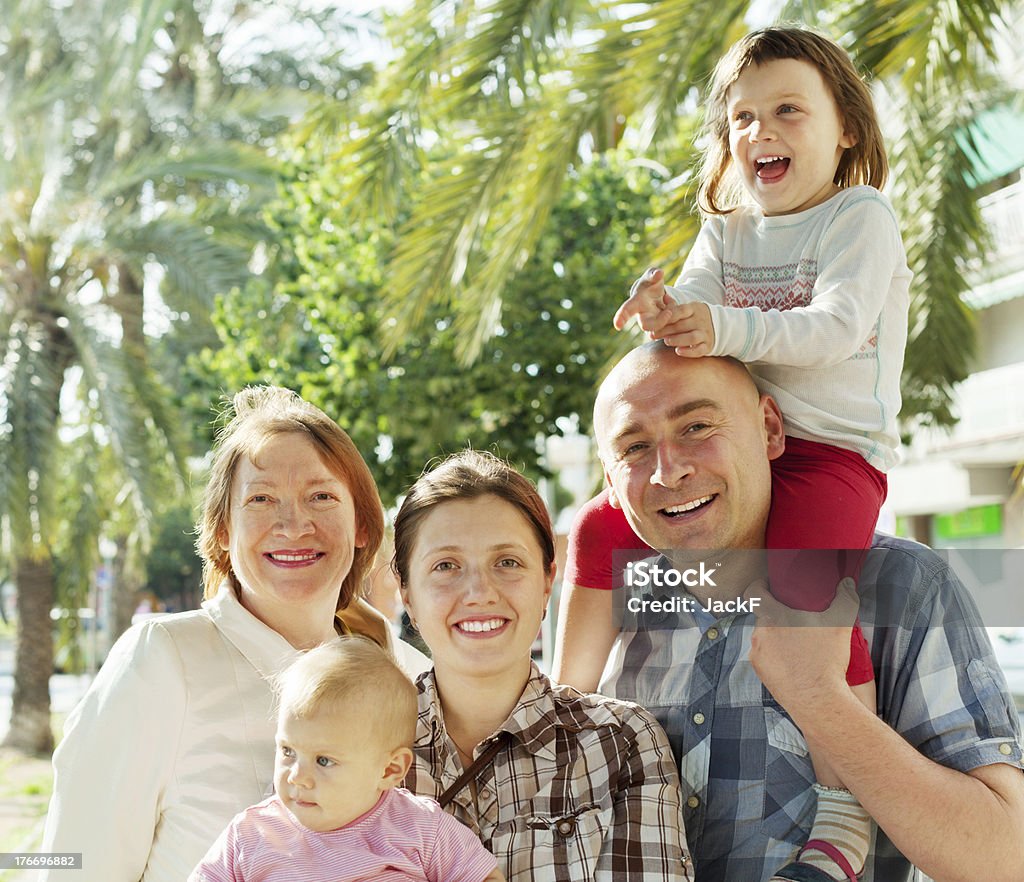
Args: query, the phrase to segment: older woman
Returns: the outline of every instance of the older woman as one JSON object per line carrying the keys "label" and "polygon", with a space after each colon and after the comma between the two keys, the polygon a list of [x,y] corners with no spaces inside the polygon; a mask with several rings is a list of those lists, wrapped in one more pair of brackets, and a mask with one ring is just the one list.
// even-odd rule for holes
{"label": "older woman", "polygon": [[659,724],[640,707],[550,683],[531,661],[530,650],[542,620],[555,575],[554,545],[550,520],[536,489],[522,476],[490,455],[469,451],[453,457],[419,479],[405,499],[395,523],[395,562],[406,606],[433,655],[434,669],[419,678],[419,719],[414,762],[405,785],[414,792],[440,799],[450,812],[473,829],[492,852],[510,882],[551,882],[684,880],[688,875],[677,768]]}
{"label": "older woman", "polygon": [[389,646],[410,675],[425,669],[428,661],[413,649],[391,641],[385,622],[353,597],[381,541],[384,515],[370,471],[347,435],[323,413],[284,388],[247,389],[234,398],[235,415],[218,440],[204,502],[198,546],[204,561],[205,600],[203,609],[148,621],[130,629],[117,643],[85,698],[67,720],[64,739],[54,756],[55,785],[42,848],[49,852],[82,852],[86,879],[108,882],[183,882],[233,815],[265,797],[272,789],[274,749],[273,698],[268,680],[304,651],[350,629],[343,620],[359,621],[356,629]]}

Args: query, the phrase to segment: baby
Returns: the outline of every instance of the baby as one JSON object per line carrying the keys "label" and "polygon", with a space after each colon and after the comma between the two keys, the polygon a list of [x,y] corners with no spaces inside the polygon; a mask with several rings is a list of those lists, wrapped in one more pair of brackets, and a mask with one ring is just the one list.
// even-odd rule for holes
{"label": "baby", "polygon": [[365,638],[347,637],[314,648],[289,667],[278,679],[279,706],[274,780],[276,794],[236,816],[191,875],[188,882],[280,882],[372,879],[459,882],[505,882],[493,857],[471,831],[442,810],[434,800],[415,796],[400,787],[411,762],[417,715],[417,690],[383,650]]}

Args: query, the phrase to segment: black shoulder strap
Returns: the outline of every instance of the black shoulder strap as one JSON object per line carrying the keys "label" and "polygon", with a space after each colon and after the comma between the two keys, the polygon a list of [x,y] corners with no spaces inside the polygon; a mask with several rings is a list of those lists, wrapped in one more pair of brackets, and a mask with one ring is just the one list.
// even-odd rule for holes
{"label": "black shoulder strap", "polygon": [[439,797],[438,803],[444,809],[460,791],[485,768],[492,763],[497,754],[507,743],[510,737],[508,731],[502,731],[496,739],[488,746],[444,793]]}

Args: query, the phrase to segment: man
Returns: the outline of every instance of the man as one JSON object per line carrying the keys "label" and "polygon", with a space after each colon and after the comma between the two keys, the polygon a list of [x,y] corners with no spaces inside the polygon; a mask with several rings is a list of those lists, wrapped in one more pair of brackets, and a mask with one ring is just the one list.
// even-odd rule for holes
{"label": "man", "polygon": [[[889,882],[914,878],[908,860],[937,880],[1019,882],[1024,876],[1024,781],[1018,720],[971,599],[941,560],[922,545],[880,536],[861,575],[859,620],[872,647],[881,719],[858,703],[846,683],[852,613],[844,627],[756,627],[750,613],[680,612],[668,629],[641,628],[618,636],[600,690],[645,705],[664,725],[679,761],[687,805],[687,833],[700,882],[764,882],[804,844],[815,809],[808,744],[822,754],[879,825],[862,879]],[[595,433],[612,500],[644,542],[656,549],[762,549],[770,501],[770,461],[784,446],[782,417],[773,399],[758,392],[742,364],[728,359],[682,359],[660,343],[634,350],[615,367],[600,389],[595,409]],[[580,623],[601,604],[597,591],[576,588],[562,607]],[[689,589],[698,606],[736,597],[734,581]],[[833,608],[855,609],[855,596],[841,593]],[[767,595],[762,607],[775,614],[779,609]]]}

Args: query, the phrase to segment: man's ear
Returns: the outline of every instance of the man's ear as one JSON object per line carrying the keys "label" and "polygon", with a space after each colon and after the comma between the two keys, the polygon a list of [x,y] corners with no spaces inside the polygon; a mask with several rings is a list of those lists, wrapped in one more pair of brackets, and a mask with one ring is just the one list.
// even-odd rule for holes
{"label": "man's ear", "polygon": [[763,414],[767,456],[770,461],[780,457],[785,448],[785,436],[783,418],[780,408],[771,396],[765,394],[760,397],[760,406]]}
{"label": "man's ear", "polygon": [[604,474],[606,484],[608,488],[608,498],[610,506],[613,508],[621,510],[622,506],[618,498],[613,485],[607,471],[605,471]]}
{"label": "man's ear", "polygon": [[403,747],[392,751],[389,761],[384,770],[380,784],[380,789],[382,790],[401,785],[407,774],[413,760],[413,754],[411,748]]}

